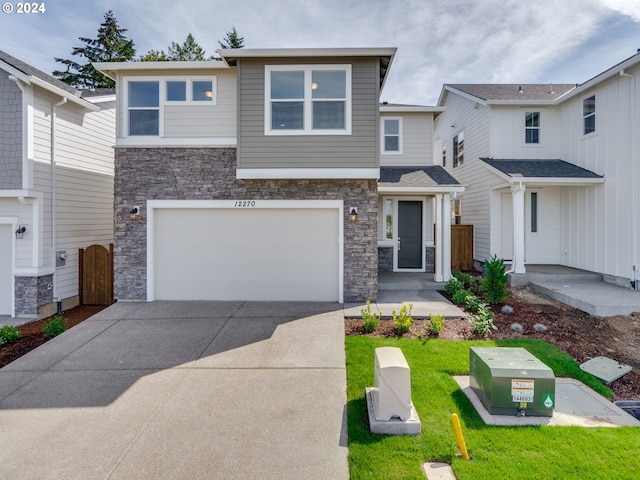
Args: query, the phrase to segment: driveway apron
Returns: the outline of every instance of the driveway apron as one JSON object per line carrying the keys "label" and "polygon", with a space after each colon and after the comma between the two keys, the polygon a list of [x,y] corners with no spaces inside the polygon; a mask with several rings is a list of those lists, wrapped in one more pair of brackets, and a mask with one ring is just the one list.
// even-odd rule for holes
{"label": "driveway apron", "polygon": [[343,305],[327,303],[212,302],[122,302],[112,306],[0,370],[0,479],[348,479]]}

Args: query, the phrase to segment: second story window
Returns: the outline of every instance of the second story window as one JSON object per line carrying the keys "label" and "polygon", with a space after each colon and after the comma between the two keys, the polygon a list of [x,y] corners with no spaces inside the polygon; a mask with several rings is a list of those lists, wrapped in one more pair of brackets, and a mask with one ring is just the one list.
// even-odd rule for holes
{"label": "second story window", "polygon": [[588,98],[583,101],[583,115],[584,129],[583,131],[584,135],[591,133],[595,131],[595,116],[596,112],[595,95]]}
{"label": "second story window", "polygon": [[525,144],[536,144],[540,143],[540,112],[525,112]]}
{"label": "second story window", "polygon": [[350,134],[351,126],[351,65],[317,65],[311,66],[290,65],[286,66],[265,66],[265,134],[271,135],[330,134]]}
{"label": "second story window", "polygon": [[464,160],[464,132],[459,132],[453,139],[453,168],[463,164]]}
{"label": "second story window", "polygon": [[447,148],[446,147],[446,143],[443,143],[442,146],[442,167],[446,167],[446,158],[447,156],[446,152]]}
{"label": "second story window", "polygon": [[401,118],[383,118],[383,153],[394,153],[398,154],[402,152],[401,147]]}
{"label": "second story window", "polygon": [[159,90],[160,86],[159,81],[128,81],[128,120],[129,130],[128,134],[132,136],[147,135],[157,136],[159,133]]}

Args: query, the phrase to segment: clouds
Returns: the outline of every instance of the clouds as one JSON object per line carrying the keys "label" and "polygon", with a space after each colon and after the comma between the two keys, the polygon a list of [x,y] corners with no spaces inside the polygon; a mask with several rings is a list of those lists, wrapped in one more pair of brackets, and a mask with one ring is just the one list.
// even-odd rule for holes
{"label": "clouds", "polygon": [[292,0],[236,0],[232,2],[216,0],[192,0],[185,2],[170,0],[114,0],[106,1],[59,0],[48,4],[46,16],[38,18],[18,18],[14,16],[0,16],[0,47],[41,69],[51,72],[53,56],[68,57],[79,36],[94,37],[106,10],[113,9],[120,24],[128,29],[127,36],[134,40],[139,56],[151,49],[166,49],[172,41],[181,42],[191,32],[210,55],[218,48],[218,41],[235,25],[248,48],[398,46],[398,52],[383,94],[384,100],[407,103],[432,104],[436,101],[443,83],[500,82],[580,82],[634,53],[640,26],[640,9],[638,0],[539,0],[532,2],[517,0],[326,0],[319,2]]}

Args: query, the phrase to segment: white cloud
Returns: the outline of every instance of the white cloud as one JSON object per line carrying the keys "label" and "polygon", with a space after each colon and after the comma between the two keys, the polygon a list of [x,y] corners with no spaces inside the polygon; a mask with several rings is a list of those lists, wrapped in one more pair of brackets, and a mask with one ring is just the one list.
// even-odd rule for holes
{"label": "white cloud", "polygon": [[637,22],[640,22],[640,2],[637,0],[600,0],[602,4],[611,9],[624,15],[626,15],[632,18]]}

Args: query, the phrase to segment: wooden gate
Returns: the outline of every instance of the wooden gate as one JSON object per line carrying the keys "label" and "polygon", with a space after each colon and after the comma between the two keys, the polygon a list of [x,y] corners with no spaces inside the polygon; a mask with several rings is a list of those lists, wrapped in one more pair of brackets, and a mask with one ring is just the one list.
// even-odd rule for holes
{"label": "wooden gate", "polygon": [[451,269],[464,271],[473,270],[474,266],[473,255],[473,244],[474,234],[473,225],[461,225],[451,225]]}
{"label": "wooden gate", "polygon": [[81,305],[111,305],[113,302],[113,244],[110,244],[109,249],[99,245],[92,245],[85,249],[79,249],[79,292]]}

